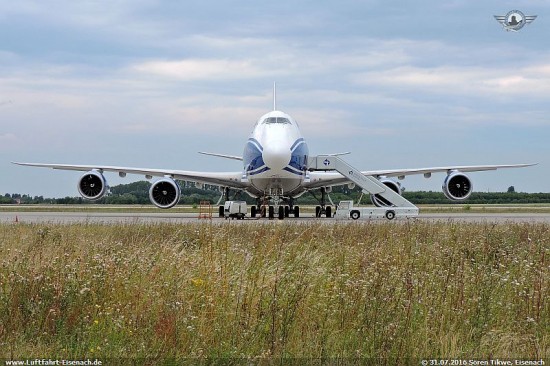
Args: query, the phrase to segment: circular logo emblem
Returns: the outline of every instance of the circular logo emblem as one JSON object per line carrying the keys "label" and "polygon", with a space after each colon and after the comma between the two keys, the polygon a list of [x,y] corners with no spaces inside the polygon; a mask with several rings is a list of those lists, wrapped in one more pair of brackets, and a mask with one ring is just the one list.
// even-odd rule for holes
{"label": "circular logo emblem", "polygon": [[510,29],[516,31],[522,28],[526,23],[525,19],[527,18],[525,16],[521,11],[517,10],[513,10],[511,11],[510,11],[506,14],[504,22],[505,22],[505,26]]}

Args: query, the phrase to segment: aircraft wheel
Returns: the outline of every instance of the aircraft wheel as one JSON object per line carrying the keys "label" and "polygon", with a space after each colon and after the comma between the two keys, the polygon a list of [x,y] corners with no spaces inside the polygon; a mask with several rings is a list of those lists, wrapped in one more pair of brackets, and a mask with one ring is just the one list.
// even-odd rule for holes
{"label": "aircraft wheel", "polygon": [[279,206],[278,218],[279,220],[283,220],[285,216],[285,207],[283,206]]}
{"label": "aircraft wheel", "polygon": [[360,218],[360,212],[355,210],[350,213],[350,215],[351,219],[356,220]]}
{"label": "aircraft wheel", "polygon": [[329,218],[333,216],[331,216],[332,210],[331,206],[327,206],[325,210],[326,215],[325,213],[326,218]]}
{"label": "aircraft wheel", "polygon": [[269,211],[268,213],[268,217],[269,219],[273,219],[274,217],[274,206],[271,206],[270,204],[268,211]]}
{"label": "aircraft wheel", "polygon": [[385,217],[389,220],[393,220],[394,219],[396,214],[395,215],[395,211],[391,210],[387,210],[389,211],[386,211]]}
{"label": "aircraft wheel", "polygon": [[254,218],[256,217],[256,206],[254,205],[252,206],[251,207],[251,217]]}
{"label": "aircraft wheel", "polygon": [[295,218],[299,218],[300,217],[300,213],[299,206],[294,206],[294,216]]}
{"label": "aircraft wheel", "polygon": [[287,218],[290,216],[290,210],[289,206],[284,206],[284,217]]}
{"label": "aircraft wheel", "polygon": [[321,209],[321,207],[320,206],[316,206],[315,213],[315,217],[320,217]]}
{"label": "aircraft wheel", "polygon": [[224,217],[224,206],[219,206],[219,217]]}

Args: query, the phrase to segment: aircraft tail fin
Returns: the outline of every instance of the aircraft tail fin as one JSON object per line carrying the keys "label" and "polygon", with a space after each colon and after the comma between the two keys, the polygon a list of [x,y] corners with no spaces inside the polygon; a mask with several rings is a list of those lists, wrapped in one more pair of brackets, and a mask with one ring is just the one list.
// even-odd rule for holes
{"label": "aircraft tail fin", "polygon": [[278,110],[276,108],[276,82],[274,82],[273,85],[273,111],[274,111]]}

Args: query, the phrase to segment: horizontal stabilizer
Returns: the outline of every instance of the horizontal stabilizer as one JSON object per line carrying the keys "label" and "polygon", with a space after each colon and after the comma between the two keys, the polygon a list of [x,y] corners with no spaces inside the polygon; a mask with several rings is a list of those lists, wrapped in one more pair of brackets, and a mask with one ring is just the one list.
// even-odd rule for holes
{"label": "horizontal stabilizer", "polygon": [[343,152],[339,153],[325,154],[321,154],[323,155],[328,156],[339,156],[348,155],[352,153],[350,152]]}
{"label": "horizontal stabilizer", "polygon": [[242,157],[231,155],[222,154],[205,152],[199,152],[199,154],[203,154],[204,155],[220,157],[229,159],[242,161],[243,159]]}

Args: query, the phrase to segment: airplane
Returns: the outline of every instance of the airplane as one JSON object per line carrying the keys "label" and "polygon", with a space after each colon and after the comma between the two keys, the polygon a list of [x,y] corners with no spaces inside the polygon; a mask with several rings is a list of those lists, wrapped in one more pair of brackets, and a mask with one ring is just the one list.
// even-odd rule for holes
{"label": "airplane", "polygon": [[[205,152],[201,154],[242,161],[244,170],[233,172],[206,172],[164,169],[155,169],[99,165],[79,165],[12,162],[17,165],[79,171],[85,172],[78,181],[78,191],[83,198],[93,201],[98,200],[108,193],[109,187],[103,173],[108,172],[118,173],[121,178],[129,174],[143,175],[148,179],[159,177],[150,187],[149,198],[154,205],[162,209],[167,209],[177,205],[181,195],[181,190],[176,180],[187,181],[218,186],[222,194],[218,203],[224,198],[229,201],[230,190],[246,193],[257,200],[257,204],[251,207],[251,216],[255,217],[258,213],[273,219],[277,210],[279,220],[289,216],[300,217],[300,207],[294,204],[296,199],[307,192],[312,193],[320,203],[316,208],[316,216],[332,217],[332,207],[327,204],[327,197],[333,186],[347,185],[352,189],[355,184],[339,172],[317,171],[308,170],[309,148],[296,120],[276,107],[276,89],[274,84],[273,93],[273,110],[260,117],[254,126],[251,134],[246,142],[242,156]],[[505,165],[448,166],[413,169],[400,169],[361,171],[362,175],[375,177],[382,183],[400,195],[403,191],[401,185],[395,178],[401,180],[410,175],[423,174],[425,178],[430,178],[433,173],[443,172],[447,174],[442,185],[443,192],[449,200],[460,201],[467,199],[472,192],[473,185],[470,179],[465,173],[510,168],[528,167],[537,164],[510,164]],[[378,207],[388,207],[393,204],[378,194],[371,194],[371,202]],[[223,217],[223,204],[219,213]],[[320,191],[320,198],[315,195],[316,191]],[[338,156],[348,153],[328,154]]]}

